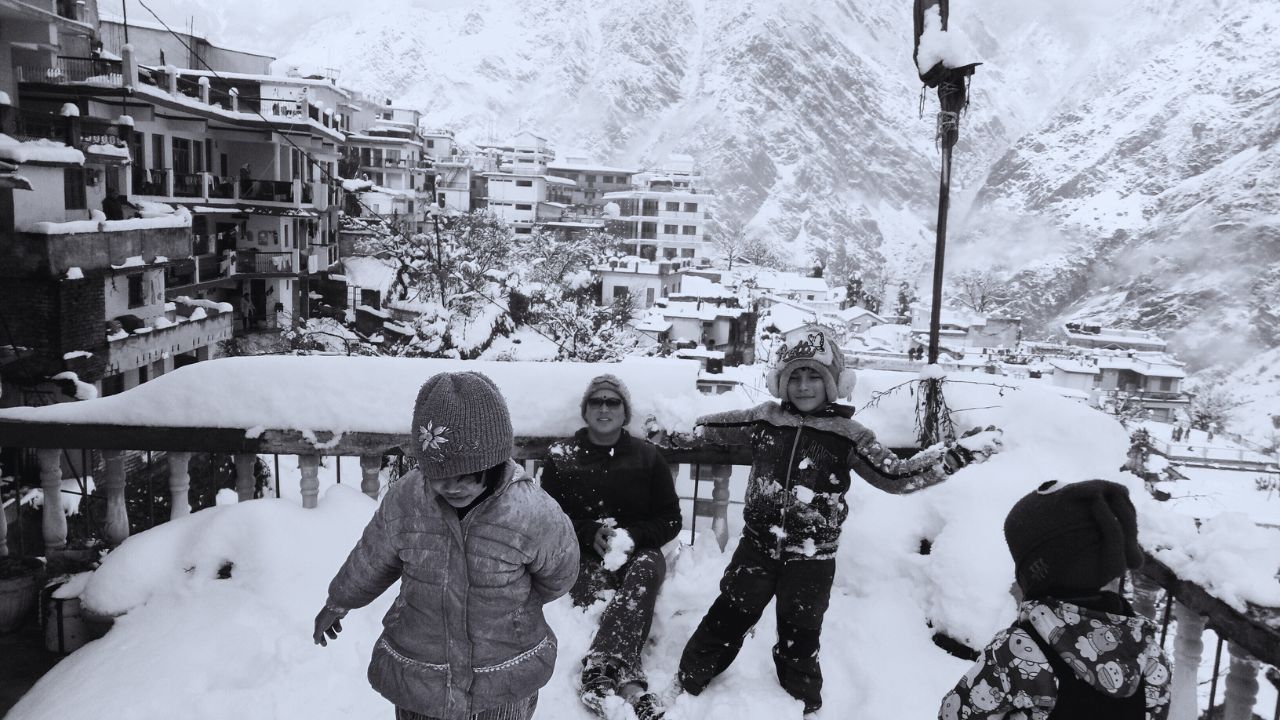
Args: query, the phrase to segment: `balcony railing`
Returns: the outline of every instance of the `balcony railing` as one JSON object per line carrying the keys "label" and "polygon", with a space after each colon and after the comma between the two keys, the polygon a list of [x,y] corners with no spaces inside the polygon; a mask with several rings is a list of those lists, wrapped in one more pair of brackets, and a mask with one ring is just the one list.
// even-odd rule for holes
{"label": "balcony railing", "polygon": [[240,199],[278,202],[293,202],[293,183],[289,181],[255,180],[240,180]]}
{"label": "balcony railing", "polygon": [[236,271],[240,273],[281,274],[290,274],[295,272],[295,265],[292,252],[241,252],[236,259]]}
{"label": "balcony railing", "polygon": [[231,177],[226,177],[216,176],[211,178],[208,197],[218,199],[234,199],[236,196],[236,179]]}
{"label": "balcony railing", "polygon": [[180,173],[174,175],[174,197],[204,197],[205,174],[201,173]]}
{"label": "balcony railing", "polygon": [[69,56],[57,56],[52,63],[15,66],[18,81],[27,83],[66,84],[70,83],[95,85],[116,88],[123,86],[123,74],[121,61]]}
{"label": "balcony railing", "polygon": [[[16,113],[16,137],[20,140],[33,140],[46,139],[66,143],[68,128],[68,119],[52,113],[32,111],[25,108],[19,108]],[[88,116],[75,119],[73,144],[77,149],[86,150],[92,145],[101,145],[123,147],[124,143],[119,139],[119,127],[112,121],[102,118]]]}

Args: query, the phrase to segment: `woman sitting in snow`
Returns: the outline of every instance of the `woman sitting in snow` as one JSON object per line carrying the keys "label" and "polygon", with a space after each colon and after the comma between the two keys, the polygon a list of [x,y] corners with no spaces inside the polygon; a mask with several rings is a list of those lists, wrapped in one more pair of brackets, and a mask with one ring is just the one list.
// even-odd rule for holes
{"label": "woman sitting in snow", "polygon": [[1049,481],[1014,505],[1004,524],[1005,537],[1015,564],[1015,578],[1023,597],[1016,622],[996,635],[979,660],[942,702],[938,720],[977,720],[1018,715],[1029,720],[1163,720],[1169,714],[1170,664],[1156,638],[1156,624],[1134,612],[1120,592],[1125,570],[1140,567],[1144,557],[1137,540],[1136,513],[1124,486],[1100,479],[1071,484]]}
{"label": "woman sitting in snow", "polygon": [[577,578],[578,552],[571,524],[555,502],[510,458],[514,435],[506,402],[490,379],[475,371],[434,375],[418,392],[412,423],[412,449],[419,467],[394,483],[330,586],[328,599],[315,620],[314,641],[322,646],[341,631],[340,619],[350,610],[368,605],[399,579],[401,591],[383,621],[385,629],[375,645],[368,676],[373,687],[396,706],[397,720],[455,719],[528,720],[534,712],[538,691],[551,678],[556,656],[556,640],[543,615],[543,605],[565,594]]}
{"label": "woman sitting in snow", "polygon": [[783,403],[768,402],[751,409],[700,417],[697,422],[708,442],[750,445],[753,461],[746,494],[743,535],[720,583],[721,592],[684,648],[677,679],[681,689],[696,696],[735,660],[748,630],[756,624],[767,605],[776,596],[778,640],[773,649],[776,672],[784,691],[803,702],[806,715],[821,706],[822,677],[818,659],[819,639],[835,573],[835,553],[848,508],[845,501],[853,472],[881,490],[902,495],[932,486],[970,462],[983,459],[1000,448],[1000,431],[977,429],[955,444],[926,449],[905,461],[877,441],[875,434],[852,418],[852,408],[836,403],[853,392],[854,371],[845,369],[843,354],[817,331],[793,346],[782,346],[766,380],[770,391]]}
{"label": "woman sitting in snow", "polygon": [[660,547],[674,538],[681,527],[681,511],[668,465],[652,444],[632,437],[624,428],[631,420],[631,401],[626,387],[616,376],[605,374],[590,381],[579,408],[586,425],[570,439],[551,446],[542,479],[544,489],[559,502],[572,521],[579,541],[581,561],[579,577],[571,593],[576,606],[591,605],[603,589],[617,590],[601,616],[600,625],[583,664],[581,700],[594,711],[604,717],[607,705],[630,702],[640,720],[662,717],[654,696],[650,694],[641,663],[641,652],[649,633],[657,595],[667,568]]}

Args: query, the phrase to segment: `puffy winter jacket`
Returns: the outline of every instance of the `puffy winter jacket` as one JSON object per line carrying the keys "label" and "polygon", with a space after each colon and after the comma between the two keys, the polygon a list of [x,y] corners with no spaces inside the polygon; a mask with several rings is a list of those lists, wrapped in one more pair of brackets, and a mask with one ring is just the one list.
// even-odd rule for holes
{"label": "puffy winter jacket", "polygon": [[895,494],[910,493],[938,483],[968,462],[971,456],[961,448],[929,448],[904,461],[877,441],[875,434],[852,418],[852,408],[832,403],[812,414],[804,414],[774,402],[767,402],[748,410],[725,412],[698,418],[706,442],[728,444],[749,444],[752,449],[752,464],[744,508],[745,534],[774,556],[789,559],[833,558],[848,508],[844,498],[850,486],[852,471],[877,488]]}
{"label": "puffy winter jacket", "polygon": [[943,700],[938,720],[1001,718],[1020,710],[1028,720],[1165,720],[1169,711],[1171,665],[1155,638],[1155,623],[1133,613],[1118,595],[1108,594],[1095,604],[1100,610],[1050,599],[1025,601],[1019,608],[1018,621],[995,636],[980,659]]}
{"label": "puffy winter jacket", "polygon": [[612,518],[618,527],[627,531],[639,549],[660,547],[678,535],[682,521],[679,502],[669,468],[665,460],[651,443],[631,436],[624,430],[615,445],[606,447],[593,444],[586,429],[581,429],[569,440],[555,443],[550,447],[542,477],[542,487],[559,502],[574,524],[582,553],[593,552],[594,536],[605,518]]}
{"label": "puffy winter jacket", "polygon": [[400,578],[400,593],[383,620],[384,630],[374,648],[368,675],[372,687],[397,706],[434,717],[458,719],[529,696],[550,680],[556,656],[556,638],[544,618],[542,606],[566,593],[576,580],[579,555],[571,524],[558,505],[513,462],[508,462],[506,473],[493,494],[468,512],[460,522],[455,509],[430,490],[416,470],[394,484],[329,587],[329,602],[337,607],[358,608],[370,603]]}

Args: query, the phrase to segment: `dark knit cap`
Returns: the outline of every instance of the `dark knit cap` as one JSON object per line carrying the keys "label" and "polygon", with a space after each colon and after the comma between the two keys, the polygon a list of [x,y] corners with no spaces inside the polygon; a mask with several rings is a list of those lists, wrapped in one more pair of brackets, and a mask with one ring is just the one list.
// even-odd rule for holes
{"label": "dark knit cap", "polygon": [[477,371],[436,374],[422,385],[415,402],[411,429],[413,452],[423,476],[428,479],[438,479],[479,472],[504,462],[512,456],[514,442],[512,424],[505,399],[491,379]]}
{"label": "dark knit cap", "polygon": [[1004,522],[1004,535],[1015,564],[1016,581],[1026,597],[1076,597],[1092,593],[1123,574],[1127,568],[1139,568],[1143,562],[1143,553],[1137,541],[1136,513],[1125,486],[1105,480],[1092,480],[1069,484],[1054,480],[1043,484],[1014,505]]}
{"label": "dark knit cap", "polygon": [[580,414],[585,420],[587,411],[587,402],[593,393],[603,389],[612,391],[619,395],[623,402],[624,418],[624,425],[628,425],[631,420],[631,399],[628,389],[621,379],[611,374],[602,374],[592,379],[588,385],[582,397],[580,405]]}

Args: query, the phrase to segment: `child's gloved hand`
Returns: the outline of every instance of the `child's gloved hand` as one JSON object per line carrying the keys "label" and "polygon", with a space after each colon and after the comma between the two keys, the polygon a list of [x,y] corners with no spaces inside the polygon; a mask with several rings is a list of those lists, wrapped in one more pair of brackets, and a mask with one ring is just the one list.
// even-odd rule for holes
{"label": "child's gloved hand", "polygon": [[612,526],[606,525],[602,525],[597,531],[593,540],[593,548],[602,558],[608,554],[611,537],[615,534],[615,530]]}
{"label": "child's gloved hand", "polygon": [[992,425],[985,428],[975,427],[966,432],[957,440],[957,444],[966,449],[973,457],[973,462],[982,462],[992,455],[1003,449],[1003,431]]}
{"label": "child's gloved hand", "polygon": [[342,630],[340,621],[347,613],[347,609],[337,608],[327,602],[320,612],[316,615],[313,636],[313,641],[320,646],[327,646],[326,635],[331,639],[335,639]]}

